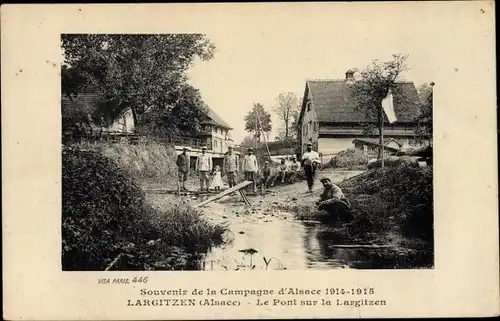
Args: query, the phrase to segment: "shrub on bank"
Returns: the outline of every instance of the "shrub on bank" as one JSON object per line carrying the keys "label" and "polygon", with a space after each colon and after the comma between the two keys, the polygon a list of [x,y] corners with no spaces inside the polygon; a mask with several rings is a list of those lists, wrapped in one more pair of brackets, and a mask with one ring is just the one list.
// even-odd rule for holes
{"label": "shrub on bank", "polygon": [[182,269],[193,268],[193,260],[198,254],[206,252],[212,246],[221,243],[226,227],[221,225],[215,225],[202,218],[200,213],[186,205],[163,211],[156,210],[145,202],[144,192],[136,185],[136,180],[120,169],[117,163],[96,151],[64,147],[62,153],[62,262],[63,270],[104,270],[116,257],[115,269],[128,270],[169,269]]}
{"label": "shrub on bank", "polygon": [[345,181],[340,184],[346,195],[350,200],[355,216],[366,221],[370,224],[382,227],[387,224],[393,223],[400,227],[407,236],[416,236],[430,241],[433,237],[433,167],[399,166],[385,169],[373,169]]}
{"label": "shrub on bank", "polygon": [[[423,168],[410,166],[399,166],[383,170],[379,169],[372,169],[344,181],[338,184],[350,202],[354,220],[346,225],[351,233],[357,235],[364,235],[368,233],[383,233],[395,228],[401,230],[406,236],[417,237],[427,241],[433,241],[433,166]],[[310,203],[294,207],[290,210],[296,213],[296,218],[303,220],[315,220],[323,222],[328,222],[328,215],[323,211],[318,211],[313,202],[318,199],[314,198]]]}

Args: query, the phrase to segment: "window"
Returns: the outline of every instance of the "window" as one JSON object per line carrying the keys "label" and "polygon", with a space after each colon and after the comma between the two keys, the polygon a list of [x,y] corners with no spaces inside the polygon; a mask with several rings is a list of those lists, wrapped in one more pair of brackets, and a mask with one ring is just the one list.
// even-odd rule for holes
{"label": "window", "polygon": [[218,147],[218,141],[216,140],[214,140],[214,146],[217,147]]}
{"label": "window", "polygon": [[313,125],[314,132],[315,131],[317,131],[317,126],[318,128],[317,123],[318,122],[314,122]]}
{"label": "window", "polygon": [[310,111],[311,109],[311,103],[312,102],[308,101],[306,107],[307,105],[307,111]]}

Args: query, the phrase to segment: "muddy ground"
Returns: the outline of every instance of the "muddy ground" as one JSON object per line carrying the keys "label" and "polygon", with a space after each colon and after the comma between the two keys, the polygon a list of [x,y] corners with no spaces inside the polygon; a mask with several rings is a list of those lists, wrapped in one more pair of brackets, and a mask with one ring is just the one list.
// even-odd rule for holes
{"label": "muddy ground", "polygon": [[[361,171],[338,171],[318,172],[313,194],[306,193],[307,187],[305,182],[271,188],[266,195],[248,196],[252,206],[245,205],[238,194],[225,197],[202,207],[207,219],[216,222],[227,222],[230,230],[226,237],[227,244],[208,253],[200,266],[205,270],[290,269],[369,268],[403,268],[426,267],[429,253],[417,250],[413,241],[402,238],[397,232],[389,230],[375,235],[366,232],[361,235],[349,235],[344,227],[331,227],[312,220],[297,220],[293,208],[299,205],[312,205],[317,200],[322,188],[319,178],[328,176],[335,184],[363,172]],[[195,204],[202,201],[206,197],[178,197],[166,194],[147,193],[147,199],[154,206],[162,208],[184,202]],[[381,245],[385,248],[354,248],[336,247],[340,245],[357,245],[369,243]],[[187,185],[191,189],[197,189],[197,181],[191,179]],[[407,265],[416,260],[416,266]]]}

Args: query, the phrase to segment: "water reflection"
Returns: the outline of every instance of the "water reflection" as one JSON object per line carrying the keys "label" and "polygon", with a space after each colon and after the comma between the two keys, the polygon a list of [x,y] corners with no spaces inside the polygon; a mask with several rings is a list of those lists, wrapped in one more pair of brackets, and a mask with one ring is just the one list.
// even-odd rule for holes
{"label": "water reflection", "polygon": [[304,223],[306,229],[304,239],[304,246],[307,254],[308,268],[317,269],[345,268],[366,269],[385,269],[432,268],[433,255],[431,249],[393,249],[341,248],[337,248],[333,245],[346,245],[354,243],[347,236],[343,235],[337,230],[321,224]]}
{"label": "water reflection", "polygon": [[295,221],[291,213],[265,212],[236,216],[228,215],[227,219],[231,221],[232,238],[230,244],[214,249],[204,257],[204,270],[292,270],[315,269],[350,268],[361,269],[426,268],[432,267],[433,254],[431,250],[425,249],[395,249],[339,248],[332,245],[349,245],[357,243],[344,234],[339,230],[317,222]]}

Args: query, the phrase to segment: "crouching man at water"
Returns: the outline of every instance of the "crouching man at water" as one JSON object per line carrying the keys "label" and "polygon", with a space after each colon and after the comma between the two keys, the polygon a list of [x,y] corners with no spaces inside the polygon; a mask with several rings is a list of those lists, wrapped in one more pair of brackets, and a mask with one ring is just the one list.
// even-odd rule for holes
{"label": "crouching man at water", "polygon": [[320,180],[323,185],[324,189],[320,196],[320,200],[316,204],[319,210],[325,210],[336,217],[342,220],[349,220],[353,217],[350,214],[350,203],[343,193],[340,187],[335,184],[333,184],[329,178],[323,178]]}

